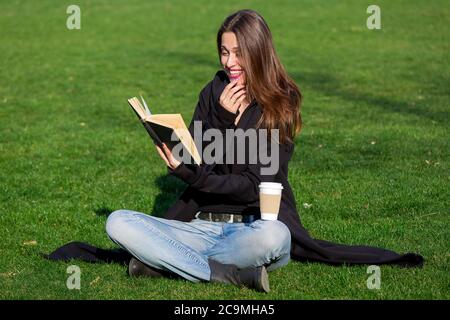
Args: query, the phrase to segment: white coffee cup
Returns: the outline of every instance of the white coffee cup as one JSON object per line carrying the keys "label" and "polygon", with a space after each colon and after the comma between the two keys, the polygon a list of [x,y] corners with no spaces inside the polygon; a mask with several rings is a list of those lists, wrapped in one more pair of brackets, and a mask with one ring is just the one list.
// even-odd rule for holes
{"label": "white coffee cup", "polygon": [[266,220],[277,220],[280,207],[282,191],[283,187],[281,183],[267,182],[261,182],[259,186],[260,208],[261,215],[261,219]]}

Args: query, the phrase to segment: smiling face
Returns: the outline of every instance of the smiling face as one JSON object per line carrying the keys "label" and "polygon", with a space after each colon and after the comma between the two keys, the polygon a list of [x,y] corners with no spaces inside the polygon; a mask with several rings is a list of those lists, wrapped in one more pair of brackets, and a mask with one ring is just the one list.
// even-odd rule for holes
{"label": "smiling face", "polygon": [[221,63],[224,69],[232,82],[235,81],[239,81],[240,84],[245,84],[245,72],[243,68],[240,63],[239,59],[241,55],[236,36],[233,32],[224,32],[222,35],[220,59],[221,57]]}

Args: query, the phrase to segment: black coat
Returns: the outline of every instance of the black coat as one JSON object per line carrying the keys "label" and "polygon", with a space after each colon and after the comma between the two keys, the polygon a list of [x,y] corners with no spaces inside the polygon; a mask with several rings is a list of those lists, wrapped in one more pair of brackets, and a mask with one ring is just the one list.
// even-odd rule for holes
{"label": "black coat", "polygon": [[[237,164],[231,165],[223,164],[195,166],[183,163],[172,172],[169,168],[169,173],[181,179],[187,183],[188,187],[166,213],[165,218],[183,221],[190,221],[199,210],[209,212],[251,214],[259,214],[259,193],[258,186],[261,181],[270,181],[283,183],[284,188],[280,208],[279,219],[289,228],[292,237],[291,258],[300,261],[313,261],[331,264],[395,264],[409,267],[422,266],[424,261],[422,256],[412,253],[401,255],[389,250],[375,247],[342,245],[322,240],[313,239],[302,225],[297,211],[295,198],[288,180],[288,163],[294,151],[294,144],[278,145],[280,167],[276,174],[269,176],[260,175],[261,163],[251,164]],[[189,129],[193,135],[193,120],[201,121],[203,130],[215,128],[223,132],[227,129],[236,129],[234,122],[237,116],[223,108],[218,101],[221,94],[225,87],[229,82],[228,78],[223,71],[218,71],[212,81],[207,84],[200,94],[198,103]],[[130,255],[121,249],[111,250],[98,248],[85,243],[73,242],[61,247],[45,257],[52,260],[67,260],[74,258],[92,262],[129,262]],[[262,107],[254,100],[242,115],[236,127],[244,129],[254,128],[262,113]]]}
{"label": "black coat", "polygon": [[[197,166],[182,164],[173,171],[169,169],[170,173],[186,182],[188,186],[179,199],[166,213],[165,218],[186,221],[191,221],[197,211],[250,214],[259,214],[259,193],[258,186],[261,181],[278,182],[282,183],[284,187],[280,208],[279,218],[290,230],[292,237],[291,257],[296,260],[305,261],[317,261],[332,264],[378,264],[395,263],[410,266],[422,265],[424,259],[419,255],[411,253],[404,255],[400,255],[392,251],[380,248],[365,246],[352,246],[337,244],[322,240],[313,239],[302,225],[297,211],[295,198],[288,180],[288,163],[294,151],[294,144],[287,144],[279,145],[279,158],[280,168],[275,175],[267,176],[261,175],[261,163],[251,164],[235,164],[231,165],[223,164]],[[216,128],[222,130],[240,128],[244,130],[251,128],[256,128],[256,124],[261,116],[262,110],[261,106],[255,101],[244,111],[236,127],[234,122],[237,115],[230,112],[223,108],[218,101],[221,94],[225,87],[229,82],[228,78],[223,71],[218,71],[213,80],[206,85],[199,95],[199,100],[191,123],[189,127],[193,135],[193,120],[202,121],[203,129]]]}

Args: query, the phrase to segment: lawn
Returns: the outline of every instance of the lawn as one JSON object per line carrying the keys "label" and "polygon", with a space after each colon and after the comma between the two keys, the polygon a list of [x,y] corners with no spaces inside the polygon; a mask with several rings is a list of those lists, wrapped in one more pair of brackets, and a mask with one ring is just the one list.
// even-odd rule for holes
{"label": "lawn", "polygon": [[[381,30],[366,29],[368,1],[206,1],[120,1],[116,0],[76,1],[81,9],[81,30],[66,29],[67,7],[73,2],[48,0],[32,1],[0,1],[0,236],[0,299],[450,299],[450,293],[450,196],[449,89],[450,85],[448,28],[450,24],[450,6],[448,1],[376,1],[381,9]],[[228,14],[241,8],[253,8],[263,15],[271,28],[276,48],[281,60],[304,94],[303,114],[304,128],[296,140],[296,151],[290,163],[289,177],[302,221],[314,237],[342,243],[381,246],[401,252],[418,252],[427,259],[423,269],[408,269],[381,265],[381,289],[367,289],[367,266],[334,267],[321,264],[292,262],[270,274],[272,292],[267,294],[220,284],[192,283],[182,280],[129,278],[123,265],[74,262],[67,263],[46,261],[39,256],[71,240],[81,240],[103,247],[114,248],[104,229],[107,214],[117,209],[126,208],[160,216],[184,189],[184,183],[166,175],[166,169],[150,142],[149,138],[126,103],[127,98],[142,93],[155,112],[181,112],[186,120],[191,118],[200,91],[220,67],[215,47],[217,28]],[[81,290],[68,290],[66,267],[75,264],[81,268]]]}

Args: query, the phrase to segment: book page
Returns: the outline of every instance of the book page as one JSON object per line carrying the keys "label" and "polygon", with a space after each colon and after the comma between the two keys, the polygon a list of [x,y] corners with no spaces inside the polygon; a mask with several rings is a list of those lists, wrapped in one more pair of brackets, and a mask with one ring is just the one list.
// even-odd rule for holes
{"label": "book page", "polygon": [[129,103],[139,116],[141,119],[145,119],[146,117],[146,115],[144,109],[141,104],[139,100],[135,97],[128,99],[128,101]]}
{"label": "book page", "polygon": [[182,114],[155,114],[145,118],[146,121],[154,122],[155,123],[175,129],[187,128],[181,115]]}
{"label": "book page", "polygon": [[191,155],[194,161],[199,165],[201,164],[201,157],[198,151],[194,141],[188,129],[186,128],[180,128],[178,129],[174,129],[175,133],[179,138],[183,145],[186,149]]}
{"label": "book page", "polygon": [[150,116],[152,115],[146,103],[146,102],[142,96],[143,95],[140,95],[143,105],[146,116]]}
{"label": "book page", "polygon": [[182,114],[159,114],[157,115],[153,115],[144,119],[147,121],[161,125],[167,127],[172,128],[177,136],[178,136],[181,142],[186,149],[191,155],[195,162],[200,165],[201,161],[201,158],[194,141],[181,115]]}

